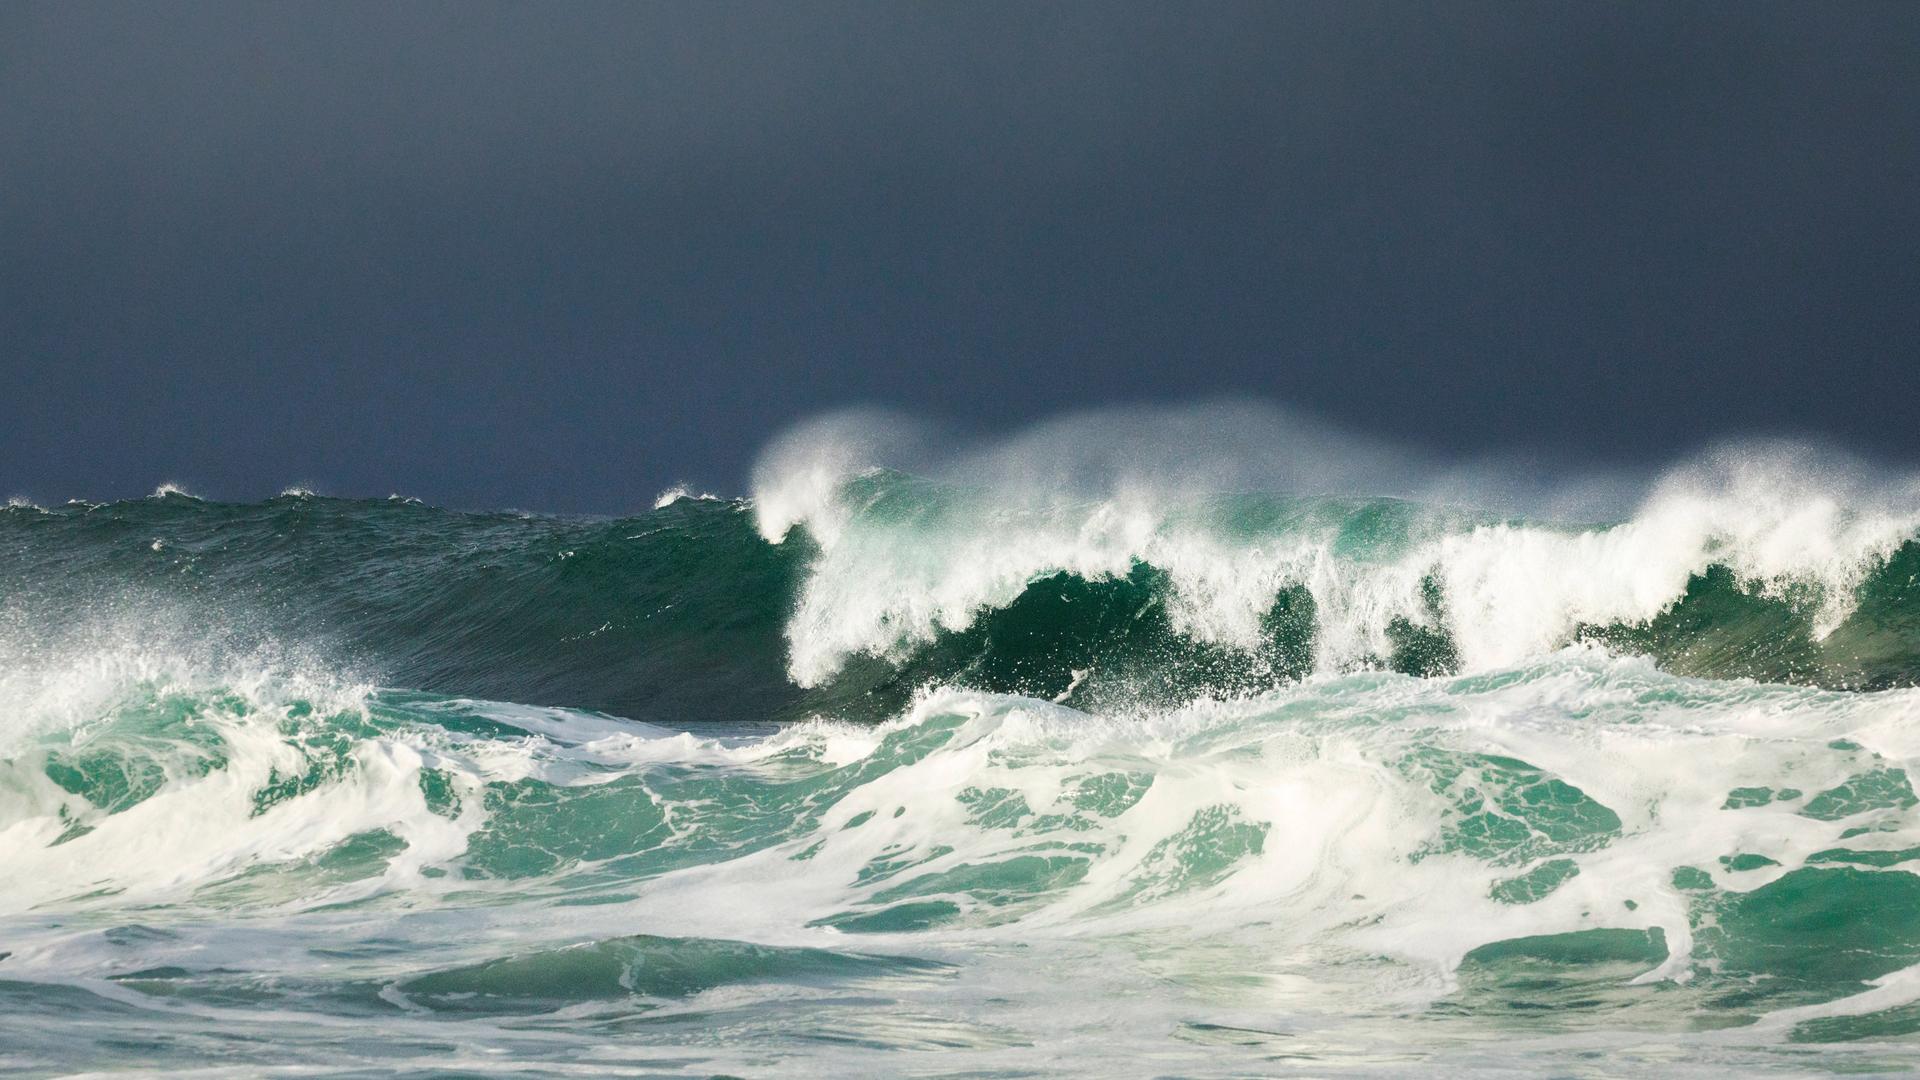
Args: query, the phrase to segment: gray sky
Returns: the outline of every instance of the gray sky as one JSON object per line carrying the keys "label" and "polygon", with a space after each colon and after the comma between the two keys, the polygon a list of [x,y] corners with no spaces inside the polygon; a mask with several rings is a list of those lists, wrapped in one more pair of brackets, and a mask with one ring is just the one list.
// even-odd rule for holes
{"label": "gray sky", "polygon": [[1249,394],[1446,454],[1532,450],[1580,462],[1645,463],[1727,434],[1804,432],[1894,461],[1920,461],[1920,4],[1366,4],[1319,4],[8,4],[0,7],[0,493],[52,499],[138,495],[169,479],[216,497],[255,498],[296,482],[341,495],[403,492],[454,505],[620,511],[678,479],[739,492],[759,446],[789,423],[830,407],[874,403],[979,429],[1008,428],[1073,407]]}

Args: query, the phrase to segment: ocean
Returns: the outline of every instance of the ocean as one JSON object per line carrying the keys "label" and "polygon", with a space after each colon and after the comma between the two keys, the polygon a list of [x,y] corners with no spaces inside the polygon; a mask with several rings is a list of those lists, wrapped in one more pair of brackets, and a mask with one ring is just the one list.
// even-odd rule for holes
{"label": "ocean", "polygon": [[1740,457],[1660,476],[1609,517],[1443,499],[1116,484],[1088,493],[866,467],[767,474],[741,499],[676,492],[618,519],[453,511],[402,498],[350,500],[298,492],[225,504],[166,488],[149,498],[0,510],[0,1070],[22,1077],[133,1070],[209,1076],[1796,1076],[1906,1072],[1920,1063],[1920,689],[1920,504],[1911,487]]}

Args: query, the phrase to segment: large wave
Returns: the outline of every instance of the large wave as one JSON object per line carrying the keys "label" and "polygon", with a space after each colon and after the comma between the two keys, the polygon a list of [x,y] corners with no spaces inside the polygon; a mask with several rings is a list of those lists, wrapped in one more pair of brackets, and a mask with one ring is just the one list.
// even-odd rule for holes
{"label": "large wave", "polygon": [[[1383,666],[1414,673],[1492,670],[1586,640],[1654,655],[1683,672],[1863,687],[1910,683],[1916,657],[1910,624],[1920,525],[1920,483],[1792,444],[1727,446],[1648,480],[1637,497],[1623,478],[1519,479],[1511,466],[1427,467],[1263,412],[1145,414],[1075,423],[919,464],[939,479],[916,478],[862,463],[912,438],[863,416],[836,418],[791,434],[762,461],[753,502],[763,537],[815,545],[787,632],[790,676],[801,686],[827,685],[863,656],[1050,696],[1070,684],[1092,690],[1117,674],[1130,694],[1151,686],[1218,692],[1270,685],[1291,677]],[[1172,451],[1134,445],[1138,429],[1197,446],[1172,466],[1140,470]],[[1261,481],[1277,471],[1295,494],[1221,494],[1224,483]],[[1201,423],[1291,435],[1258,443],[1246,432],[1222,442],[1192,428]],[[1315,482],[1354,485],[1356,492],[1316,495]],[[1425,500],[1381,495],[1396,486]]]}

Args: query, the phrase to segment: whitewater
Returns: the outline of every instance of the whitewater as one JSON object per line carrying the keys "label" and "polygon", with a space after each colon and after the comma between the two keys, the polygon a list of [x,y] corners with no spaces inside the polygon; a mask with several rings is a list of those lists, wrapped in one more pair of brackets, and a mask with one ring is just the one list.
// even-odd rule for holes
{"label": "whitewater", "polygon": [[969,436],[870,412],[823,417],[773,441],[740,499],[677,488],[628,518],[572,518],[288,492],[258,503],[208,502],[169,485],[144,500],[6,505],[0,523],[0,1069],[12,1074],[683,1076],[1791,1076],[1909,1072],[1920,1058],[1920,546],[1920,479],[1802,444],[1731,442],[1643,475],[1548,468],[1534,459],[1439,461],[1268,408],[1214,406],[1085,414],[998,436]]}

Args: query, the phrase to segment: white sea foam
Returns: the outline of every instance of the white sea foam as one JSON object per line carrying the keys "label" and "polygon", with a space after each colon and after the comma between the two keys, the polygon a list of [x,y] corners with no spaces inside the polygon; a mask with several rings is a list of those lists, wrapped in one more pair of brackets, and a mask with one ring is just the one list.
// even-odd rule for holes
{"label": "white sea foam", "polygon": [[[1430,1038],[1430,1021],[1401,1031],[1380,1025],[1456,991],[1461,958],[1487,942],[1596,929],[1659,929],[1670,954],[1643,979],[1685,981],[1696,971],[1694,898],[1674,885],[1674,867],[1698,867],[1719,887],[1751,891],[1788,874],[1859,824],[1881,829],[1846,846],[1891,849],[1914,844],[1910,813],[1865,811],[1835,820],[1805,814],[1806,800],[1728,809],[1732,789],[1794,785],[1812,796],[1869,769],[1908,766],[1920,758],[1920,691],[1856,694],[1676,678],[1640,661],[1575,648],[1482,678],[1417,679],[1384,673],[1315,678],[1256,698],[1098,716],[1031,699],[953,690],[928,691],[901,717],[874,727],[810,721],[757,740],[713,740],[566,710],[451,699],[380,703],[369,688],[265,665],[208,671],[166,653],[100,655],[57,676],[74,714],[99,718],[36,744],[66,754],[117,750],[164,768],[160,790],[118,813],[89,809],[47,778],[42,756],[10,751],[0,799],[0,847],[14,871],[0,885],[0,913],[14,920],[10,978],[96,980],[137,961],[62,917],[37,926],[35,908],[138,910],[142,922],[246,898],[218,927],[141,945],[137,962],[311,981],[314,952],[377,942],[360,977],[391,986],[396,962],[443,967],[638,934],[966,960],[964,975],[891,990],[890,1016],[944,1011],[961,1030],[1004,1025],[1032,1039],[1076,1030],[1143,1050],[1194,1017],[1285,1026],[1372,1024],[1370,1038]],[[1555,853],[1579,872],[1533,903],[1501,903],[1494,887],[1543,863],[1547,855],[1473,853],[1446,842],[1504,781],[1491,772],[1449,792],[1420,770],[1432,752],[1525,763],[1618,813],[1618,830]],[[206,770],[190,742],[157,746],[115,718],[132,687],[193,701],[190,731],[219,736],[220,764]],[[460,875],[476,843],[497,823],[522,850],[561,852],[591,836],[616,857],[603,865],[564,858],[530,880]],[[1920,998],[1920,981],[1895,974],[1852,998],[1791,1010],[1739,1037],[1770,1042],[1803,1019],[1895,1008]],[[302,871],[352,838],[380,832],[402,845],[378,870],[341,882]],[[669,1009],[749,1009],[802,991],[722,986]],[[1005,1064],[998,1041],[943,1044],[983,1071]],[[258,793],[299,775],[317,779],[263,808]],[[508,725],[525,736],[461,735],[472,720]],[[311,771],[341,736],[349,741],[339,769]],[[1738,851],[1779,864],[1735,871],[1720,860]],[[424,781],[431,770],[454,805],[429,805]],[[873,922],[919,905],[933,922]],[[653,870],[613,869],[664,850]],[[532,815],[509,821],[519,791]],[[53,843],[77,821],[92,831]],[[303,745],[302,722],[326,737]],[[423,723],[391,723],[402,707]],[[556,896],[594,901],[556,909]]]}
{"label": "white sea foam", "polygon": [[[1794,816],[1792,809],[1721,812],[1730,789],[1792,778],[1814,789],[1840,784],[1858,764],[1846,755],[1809,753],[1843,732],[1891,755],[1917,750],[1912,692],[1866,697],[1782,688],[1727,697],[1725,707],[1703,709],[1680,693],[1665,707],[1643,705],[1648,693],[1687,685],[1644,664],[1577,650],[1521,679],[1476,685],[1375,676],[1322,680],[1246,702],[1202,703],[1169,713],[1095,717],[1032,700],[952,691],[927,696],[909,715],[860,740],[866,752],[946,718],[960,720],[938,751],[884,772],[836,802],[822,819],[803,872],[783,863],[786,848],[705,867],[663,882],[646,908],[649,923],[687,932],[807,940],[806,925],[886,896],[885,887],[850,887],[862,869],[889,854],[926,856],[915,877],[1047,850],[1045,821],[1062,814],[1075,822],[1050,838],[1106,849],[1080,883],[1049,892],[1020,919],[1023,936],[1037,924],[1125,931],[1174,926],[1224,931],[1285,911],[1285,926],[1269,930],[1304,944],[1329,935],[1448,969],[1470,948],[1498,938],[1606,925],[1659,926],[1684,946],[1684,908],[1661,878],[1674,865],[1703,864],[1742,846],[1774,855],[1788,866],[1834,838],[1834,824]],[[1435,745],[1525,760],[1621,811],[1625,839],[1578,859],[1586,875],[1548,901],[1518,909],[1487,898],[1488,886],[1518,869],[1460,855],[1408,861],[1443,825],[1448,806],[1416,778],[1394,771],[1407,754]],[[1172,843],[1208,844],[1193,827],[1210,819],[1255,823],[1269,838],[1216,887],[1188,889],[1156,877]],[[1095,776],[1136,776],[1148,790],[1109,819],[1076,808],[1083,782]],[[809,738],[846,738],[832,726],[794,731],[780,741],[786,751]],[[987,916],[965,890],[928,892]],[[776,919],[759,900],[777,885],[785,899]],[[758,747],[732,753],[738,762],[766,755]],[[1785,870],[1749,876],[1755,885]]]}
{"label": "white sea foam", "polygon": [[[1601,927],[1662,927],[1681,970],[1690,936],[1685,900],[1664,878],[1669,869],[1750,850],[1782,865],[1740,875],[1742,889],[1766,883],[1833,842],[1842,824],[1799,815],[1797,806],[1721,809],[1730,789],[1790,783],[1812,792],[1840,786],[1872,752],[1897,765],[1920,756],[1915,691],[1869,695],[1689,682],[1637,662],[1575,649],[1509,678],[1434,680],[1378,675],[1323,679],[1249,700],[1099,717],[1035,700],[959,691],[935,691],[885,726],[804,723],[757,741],[717,741],[570,711],[452,700],[422,707],[490,718],[533,734],[532,740],[450,739],[421,728],[360,737],[345,771],[261,814],[253,793],[309,767],[285,732],[291,708],[315,717],[362,715],[370,688],[261,670],[228,670],[193,720],[221,737],[223,764],[210,772],[188,767],[186,745],[160,793],[53,847],[68,797],[45,778],[19,774],[0,813],[0,844],[22,868],[0,895],[10,911],[103,884],[158,899],[254,865],[301,859],[373,828],[406,838],[412,856],[379,887],[431,888],[412,874],[421,866],[458,857],[485,818],[481,785],[536,777],[563,785],[593,785],[660,767],[755,787],[823,770],[857,768],[865,778],[824,804],[818,823],[782,844],[714,858],[659,879],[610,914],[658,933],[816,944],[838,917],[888,908],[900,884],[1041,853],[1087,866],[1001,911],[964,887],[909,889],[910,898],[958,904],[960,936],[1028,940],[1047,932],[1233,934],[1257,925],[1269,948],[1375,950],[1430,972],[1432,994],[1467,950],[1497,939]],[[1574,857],[1582,873],[1543,901],[1517,908],[1489,898],[1490,885],[1531,865],[1442,852],[1417,859],[1458,812],[1405,764],[1433,747],[1525,761],[1620,813],[1620,838]],[[173,656],[98,656],[41,682],[36,704],[97,717],[60,742],[102,748],[119,735],[101,721],[134,685],[163,698],[202,689]],[[469,805],[451,819],[421,802],[420,770],[429,765],[451,775]],[[707,788],[690,788],[678,812],[706,843],[751,840],[704,819]],[[1100,782],[1137,788],[1131,796],[1088,802]],[[913,871],[869,880],[863,869],[892,860]],[[1826,748],[1843,735],[1863,747],[1855,754]]]}

